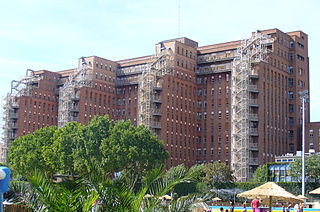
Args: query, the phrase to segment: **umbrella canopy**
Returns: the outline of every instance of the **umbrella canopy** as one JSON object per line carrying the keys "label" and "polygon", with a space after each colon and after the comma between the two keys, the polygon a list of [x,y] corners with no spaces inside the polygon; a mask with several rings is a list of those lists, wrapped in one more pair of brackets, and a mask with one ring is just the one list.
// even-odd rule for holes
{"label": "umbrella canopy", "polygon": [[165,195],[161,197],[162,199],[171,200],[172,198],[172,197],[168,195]]}
{"label": "umbrella canopy", "polygon": [[308,198],[302,195],[298,195],[297,197],[301,200],[305,200],[308,199]]}
{"label": "umbrella canopy", "polygon": [[239,197],[243,197],[251,199],[253,199],[257,197],[264,199],[268,198],[269,200],[269,211],[271,211],[271,208],[272,198],[274,198],[278,200],[295,201],[301,201],[301,199],[300,199],[294,195],[288,192],[284,189],[273,182],[269,182],[260,186],[248,191],[246,191],[237,195]]}
{"label": "umbrella canopy", "polygon": [[320,188],[318,188],[314,190],[309,192],[309,194],[320,194]]}
{"label": "umbrella canopy", "polygon": [[220,201],[222,200],[218,197],[216,197],[211,200],[215,201]]}
{"label": "umbrella canopy", "polygon": [[275,198],[276,199],[280,200],[295,201],[299,201],[300,199],[294,195],[288,192],[284,189],[273,182],[269,182],[260,186],[248,191],[243,192],[237,195],[239,197],[243,197],[251,199],[258,197],[263,198],[261,199],[269,198],[270,196]]}
{"label": "umbrella canopy", "polygon": [[143,197],[146,198],[151,198],[155,196],[153,195],[147,194]]}

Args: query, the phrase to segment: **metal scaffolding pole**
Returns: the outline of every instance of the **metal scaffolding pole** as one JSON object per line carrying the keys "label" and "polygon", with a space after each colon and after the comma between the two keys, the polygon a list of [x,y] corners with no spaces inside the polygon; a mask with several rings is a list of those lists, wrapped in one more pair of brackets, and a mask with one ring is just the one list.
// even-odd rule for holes
{"label": "metal scaffolding pole", "polygon": [[173,75],[174,71],[173,66],[173,54],[171,49],[162,48],[153,58],[151,62],[149,63],[147,68],[142,72],[139,82],[139,93],[138,97],[139,107],[139,113],[138,124],[140,125],[142,124],[152,129],[158,128],[157,129],[161,128],[160,120],[155,117],[154,114],[160,115],[160,108],[157,108],[156,102],[159,103],[160,97],[159,92],[162,88],[162,81],[165,74]]}
{"label": "metal scaffolding pole", "polygon": [[250,134],[253,133],[258,132],[257,128],[251,128],[249,118],[249,106],[250,100],[249,89],[252,87],[249,76],[254,73],[253,65],[266,60],[267,54],[267,49],[266,45],[268,42],[268,37],[258,32],[253,33],[251,38],[242,41],[240,46],[237,50],[232,66],[232,100],[231,137],[231,167],[234,171],[234,175],[238,181],[246,181],[249,179],[250,161],[256,160],[250,154]]}
{"label": "metal scaffolding pole", "polygon": [[27,69],[24,77],[19,80],[13,80],[11,83],[11,89],[10,93],[8,93],[4,99],[3,112],[3,119],[4,123],[3,128],[3,136],[2,157],[0,158],[1,162],[6,162],[6,157],[8,148],[13,140],[17,137],[17,130],[18,116],[20,100],[19,98],[22,96],[31,96],[33,89],[37,87],[41,76],[37,74],[31,69]]}
{"label": "metal scaffolding pole", "polygon": [[77,121],[78,116],[78,112],[79,92],[78,92],[81,87],[91,87],[92,81],[92,69],[89,69],[86,62],[84,58],[80,58],[80,63],[79,68],[75,70],[73,74],[69,78],[69,79],[59,90],[59,95],[58,118],[58,127],[62,127],[69,122],[73,121]]}

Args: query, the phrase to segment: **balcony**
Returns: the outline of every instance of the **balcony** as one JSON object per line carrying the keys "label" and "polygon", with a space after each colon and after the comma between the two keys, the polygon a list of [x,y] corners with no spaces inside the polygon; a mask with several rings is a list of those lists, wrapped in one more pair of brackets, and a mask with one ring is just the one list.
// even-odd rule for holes
{"label": "balcony", "polygon": [[248,92],[258,93],[259,92],[258,87],[257,85],[249,85],[248,90],[250,91]]}
{"label": "balcony", "polygon": [[76,96],[72,96],[71,99],[71,100],[75,102],[80,101],[80,98]]}
{"label": "balcony", "polygon": [[18,113],[11,112],[10,114],[9,112],[9,118],[12,119],[18,119]]}
{"label": "balcony", "polygon": [[14,109],[18,109],[19,107],[18,103],[14,102],[13,104],[12,102],[12,108]]}
{"label": "balcony", "polygon": [[139,84],[139,78],[137,77],[133,78],[129,78],[124,80],[116,79],[115,82],[116,85],[119,86],[132,85]]}
{"label": "balcony", "polygon": [[119,69],[116,70],[117,77],[118,76],[125,76],[139,74],[143,73],[143,72],[148,70],[150,68],[148,64],[144,64],[142,65],[138,65],[127,67],[123,67]]}
{"label": "balcony", "polygon": [[258,71],[256,70],[252,70],[250,74],[249,75],[250,78],[254,79],[258,79],[259,78]]}
{"label": "balcony", "polygon": [[10,122],[9,124],[9,128],[16,129],[18,128],[17,123],[13,122]]}
{"label": "balcony", "polygon": [[161,103],[162,102],[160,96],[155,96],[152,98],[152,102],[159,103]]}
{"label": "balcony", "polygon": [[258,107],[259,106],[258,101],[258,99],[250,99],[249,102],[249,106],[252,107]]}
{"label": "balcony", "polygon": [[252,166],[258,166],[259,164],[258,158],[250,158],[249,161],[249,165]]}
{"label": "balcony", "polygon": [[73,121],[77,122],[78,121],[78,117],[71,116],[70,119],[71,123]]}
{"label": "balcony", "polygon": [[250,113],[249,116],[249,120],[254,121],[258,121],[258,114],[254,113]]}
{"label": "balcony", "polygon": [[258,128],[250,128],[249,131],[250,136],[258,136]]}
{"label": "balcony", "polygon": [[159,121],[160,122],[156,121],[152,121],[154,122],[151,122],[150,127],[156,129],[161,129],[161,122]]}
{"label": "balcony", "polygon": [[12,140],[13,140],[17,137],[15,133],[10,133],[9,135],[9,139]]}
{"label": "balcony", "polygon": [[258,143],[256,143],[250,142],[249,145],[249,150],[254,151],[258,151],[259,150],[258,145]]}
{"label": "balcony", "polygon": [[161,116],[162,115],[161,110],[162,109],[153,109],[152,114],[152,115],[157,116]]}
{"label": "balcony", "polygon": [[154,85],[153,90],[158,91],[162,91],[162,88],[160,87],[155,86]]}
{"label": "balcony", "polygon": [[72,106],[70,109],[71,112],[79,112],[79,108],[75,106]]}
{"label": "balcony", "polygon": [[197,60],[198,65],[199,64],[215,62],[226,61],[233,60],[235,57],[232,55],[211,55],[207,56],[199,56]]}

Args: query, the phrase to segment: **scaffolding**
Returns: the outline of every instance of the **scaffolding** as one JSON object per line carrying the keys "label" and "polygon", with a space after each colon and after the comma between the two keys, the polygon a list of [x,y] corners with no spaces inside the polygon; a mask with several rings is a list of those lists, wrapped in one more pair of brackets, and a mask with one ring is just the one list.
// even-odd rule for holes
{"label": "scaffolding", "polygon": [[232,114],[231,127],[232,131],[231,140],[231,167],[237,180],[241,182],[247,181],[250,177],[250,165],[255,164],[256,166],[257,158],[253,158],[250,152],[250,135],[253,135],[252,132],[258,133],[258,128],[250,128],[250,95],[249,90],[253,87],[250,84],[250,76],[254,73],[253,66],[257,63],[262,62],[266,62],[267,54],[267,44],[270,42],[268,36],[260,33],[260,32],[253,33],[251,38],[242,41],[241,46],[237,49],[236,56],[233,62],[232,69]]}
{"label": "scaffolding", "polygon": [[17,126],[19,115],[18,117],[19,107],[19,100],[21,96],[31,96],[33,89],[38,87],[38,84],[42,77],[30,69],[26,69],[26,75],[18,81],[14,79],[11,83],[11,89],[10,93],[8,93],[4,99],[3,112],[3,122],[4,120],[3,129],[3,135],[2,154],[0,157],[0,162],[6,162],[7,150],[11,143],[17,136],[18,124]]}
{"label": "scaffolding", "polygon": [[160,47],[156,53],[152,60],[148,65],[148,68],[144,70],[140,76],[139,85],[139,94],[138,98],[139,106],[139,111],[138,124],[141,125],[142,124],[150,128],[154,131],[161,128],[161,124],[160,120],[161,114],[161,106],[160,108],[161,101],[160,92],[162,89],[163,76],[167,75],[174,75],[173,62],[173,51],[169,48],[165,48],[162,43],[159,43]]}
{"label": "scaffolding", "polygon": [[87,63],[83,57],[80,60],[79,68],[74,70],[73,74],[69,76],[68,80],[59,90],[59,94],[58,117],[58,127],[62,127],[69,122],[74,121],[78,121],[79,107],[78,109],[80,97],[79,94],[79,89],[83,87],[92,87],[92,69],[89,69]]}

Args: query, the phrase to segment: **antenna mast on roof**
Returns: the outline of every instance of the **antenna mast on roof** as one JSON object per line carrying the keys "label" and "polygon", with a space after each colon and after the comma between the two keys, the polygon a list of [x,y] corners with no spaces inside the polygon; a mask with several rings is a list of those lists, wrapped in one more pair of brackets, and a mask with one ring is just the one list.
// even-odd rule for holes
{"label": "antenna mast on roof", "polygon": [[180,0],[178,0],[178,37],[180,37],[180,11],[181,7],[180,4]]}

